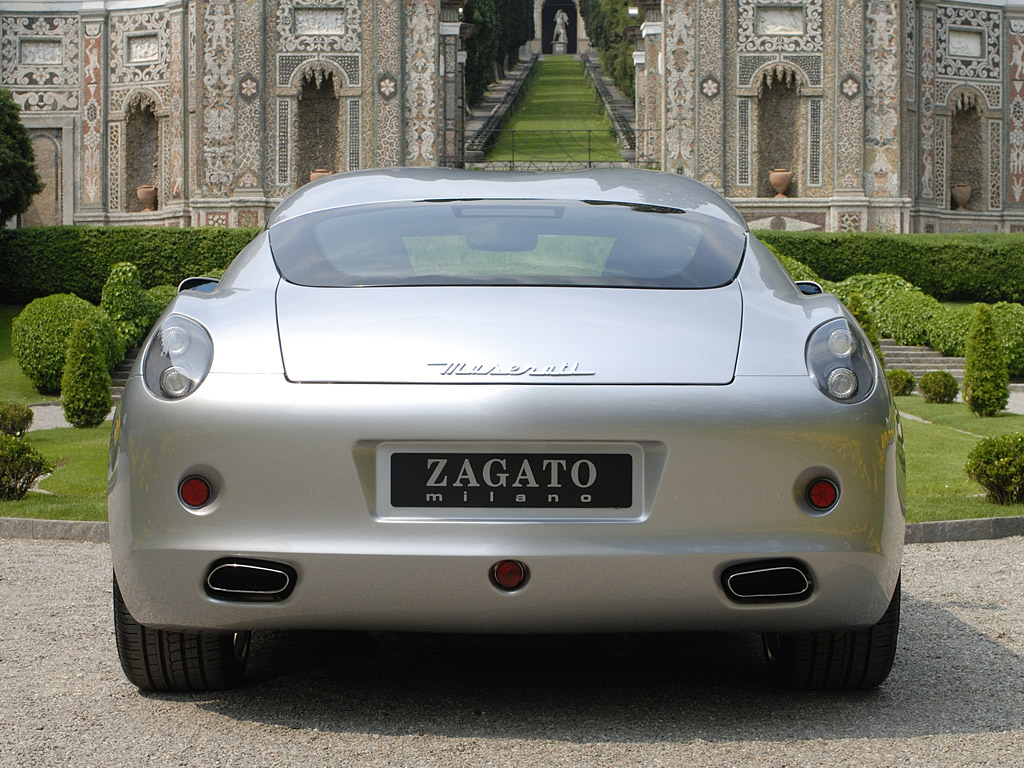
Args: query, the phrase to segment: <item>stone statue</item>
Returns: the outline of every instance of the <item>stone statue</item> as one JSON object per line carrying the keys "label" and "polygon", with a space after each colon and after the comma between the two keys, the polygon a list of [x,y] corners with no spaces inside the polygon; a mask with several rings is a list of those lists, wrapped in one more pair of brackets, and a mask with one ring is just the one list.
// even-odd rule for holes
{"label": "stone statue", "polygon": [[568,16],[563,9],[559,9],[555,15],[555,28],[552,41],[554,43],[567,43],[567,39],[566,26],[568,22]]}

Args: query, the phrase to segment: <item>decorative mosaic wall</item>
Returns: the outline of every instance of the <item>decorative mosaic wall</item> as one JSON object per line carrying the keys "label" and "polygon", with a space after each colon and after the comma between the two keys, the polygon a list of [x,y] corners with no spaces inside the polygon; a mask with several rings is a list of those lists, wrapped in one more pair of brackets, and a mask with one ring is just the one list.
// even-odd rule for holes
{"label": "decorative mosaic wall", "polygon": [[1010,30],[1009,45],[1010,49],[1009,76],[1010,82],[1009,105],[1009,199],[1011,203],[1024,203],[1024,19],[1010,20]]}
{"label": "decorative mosaic wall", "polygon": [[406,45],[405,70],[407,75],[405,93],[405,140],[406,146],[405,165],[428,166],[435,164],[437,152],[436,142],[438,137],[437,113],[436,108],[438,100],[437,63],[440,53],[440,41],[438,33],[438,16],[435,0],[406,0],[406,24],[405,35]]}
{"label": "decorative mosaic wall", "polygon": [[899,192],[899,80],[900,20],[898,3],[893,0],[871,0],[867,5],[866,21],[865,122],[865,135],[861,145],[865,147],[864,163],[867,171],[864,187],[868,197],[896,197]]}
{"label": "decorative mosaic wall", "polygon": [[[691,177],[699,176],[694,157],[695,147],[695,107],[694,86],[697,63],[697,11],[701,16],[699,22],[703,29],[705,8],[709,5],[706,0],[680,0],[673,3],[665,3],[663,27],[664,52],[663,57],[665,90],[664,167]],[[716,176],[712,185],[720,185],[720,180]],[[711,2],[720,10],[722,3]],[[652,62],[656,68],[658,61]]]}

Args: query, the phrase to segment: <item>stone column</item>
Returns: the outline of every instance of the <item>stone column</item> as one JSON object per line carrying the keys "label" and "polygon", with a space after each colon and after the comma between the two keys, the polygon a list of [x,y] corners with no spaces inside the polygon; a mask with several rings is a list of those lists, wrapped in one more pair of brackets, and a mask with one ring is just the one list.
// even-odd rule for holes
{"label": "stone column", "polygon": [[439,97],[437,103],[437,118],[442,134],[441,144],[437,154],[437,166],[460,167],[463,163],[464,125],[462,104],[463,68],[460,58],[462,24],[459,20],[459,0],[441,0],[440,13]]}
{"label": "stone column", "polygon": [[660,1],[645,0],[639,4],[641,21],[640,32],[643,43],[644,63],[643,75],[644,79],[643,89],[644,93],[643,115],[638,114],[638,119],[645,129],[643,139],[644,157],[656,159],[664,169],[666,161],[663,138],[664,132],[664,75],[663,27]]}

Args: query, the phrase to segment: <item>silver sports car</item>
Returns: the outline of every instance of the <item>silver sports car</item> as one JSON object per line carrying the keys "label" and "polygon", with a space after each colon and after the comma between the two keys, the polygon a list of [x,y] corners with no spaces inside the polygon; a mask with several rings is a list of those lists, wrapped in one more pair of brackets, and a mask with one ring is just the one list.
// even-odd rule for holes
{"label": "silver sports car", "polygon": [[219,282],[189,281],[149,335],[116,414],[111,447],[109,509],[117,645],[124,672],[141,689],[194,690],[235,685],[244,674],[252,629],[295,628],[494,634],[625,633],[701,630],[763,633],[768,660],[787,685],[803,688],[870,688],[884,681],[892,666],[898,629],[904,513],[904,463],[899,419],[871,346],[841,302],[812,285],[796,285],[732,207],[712,190],[675,174],[622,170],[542,174],[405,169],[348,173],[309,184],[285,200]]}

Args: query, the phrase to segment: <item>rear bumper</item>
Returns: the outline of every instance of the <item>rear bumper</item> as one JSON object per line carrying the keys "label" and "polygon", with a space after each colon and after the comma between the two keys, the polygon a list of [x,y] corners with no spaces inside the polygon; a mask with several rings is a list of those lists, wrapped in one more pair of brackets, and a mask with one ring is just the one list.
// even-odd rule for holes
{"label": "rear bumper", "polygon": [[[840,406],[820,396],[809,381],[794,377],[740,379],[726,387],[521,387],[292,385],[272,376],[251,377],[243,389],[237,377],[211,375],[199,393],[179,403],[155,402],[133,378],[116,419],[111,456],[110,517],[113,564],[129,610],[144,625],[195,629],[302,628],[521,633],[686,630],[794,631],[871,625],[884,613],[899,575],[904,530],[896,417],[887,399],[876,395],[858,406]],[[627,441],[645,448],[643,513],[630,520],[451,519],[394,519],[380,514],[375,447],[391,441]],[[294,591],[281,602],[241,603],[211,599],[203,585],[212,563],[226,557],[256,558],[289,565],[297,575]],[[810,596],[797,602],[741,605],[725,595],[721,573],[735,564],[789,558],[804,564],[814,586]],[[811,514],[802,502],[802,487],[821,473],[836,479],[842,490],[840,502],[828,515]],[[196,471],[212,478],[217,498],[208,509],[190,513],[177,499],[177,483]],[[508,558],[526,563],[530,580],[511,594],[495,588],[488,574],[497,561]]]}

